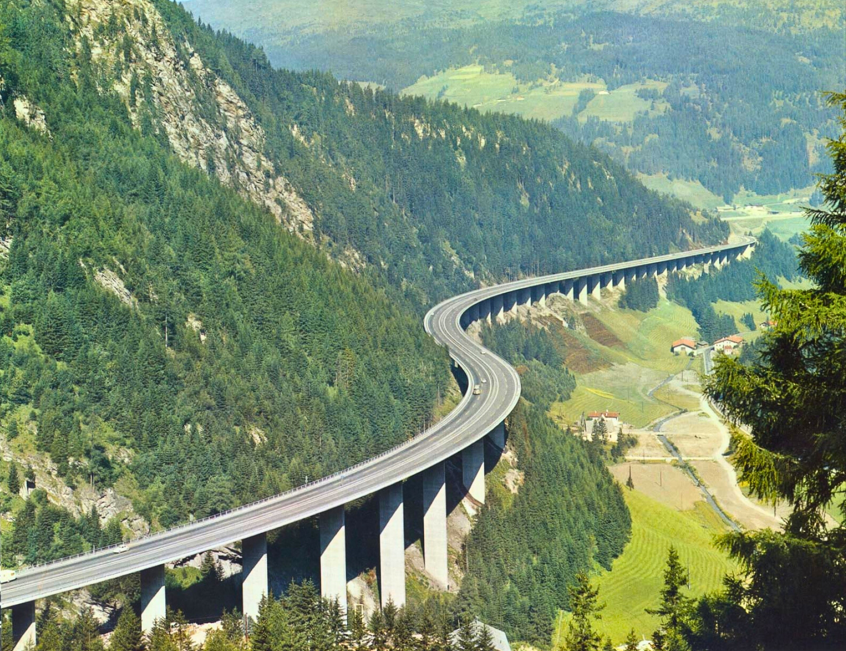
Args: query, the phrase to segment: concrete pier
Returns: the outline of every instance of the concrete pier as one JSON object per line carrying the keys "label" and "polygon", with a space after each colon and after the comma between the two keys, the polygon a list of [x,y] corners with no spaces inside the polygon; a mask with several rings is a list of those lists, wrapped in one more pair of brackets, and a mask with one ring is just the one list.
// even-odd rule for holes
{"label": "concrete pier", "polygon": [[149,634],[152,630],[156,621],[166,619],[166,595],[164,569],[164,565],[158,565],[140,572],[141,585],[141,622],[143,634]]}
{"label": "concrete pier", "polygon": [[509,303],[509,310],[508,310],[511,314],[516,315],[520,297],[518,292],[520,291],[516,290],[508,293]]}
{"label": "concrete pier", "polygon": [[491,314],[492,320],[498,323],[502,323],[503,306],[503,295],[498,295],[491,298],[492,304],[492,309]]}
{"label": "concrete pier", "polygon": [[447,519],[446,486],[445,479],[445,462],[441,462],[423,472],[423,489],[424,533],[423,542],[425,570],[439,585],[443,589],[447,589],[449,576],[448,568]]}
{"label": "concrete pier", "polygon": [[258,619],[260,600],[269,593],[268,582],[267,541],[266,534],[262,533],[242,540],[242,612],[248,618],[254,620]]}
{"label": "concrete pier", "polygon": [[347,582],[346,559],[345,526],[345,510],[343,504],[319,515],[320,545],[320,584],[321,596],[327,599],[337,600],[346,613],[347,605]]}
{"label": "concrete pier", "polygon": [[498,425],[490,432],[488,436],[493,444],[500,449],[504,449],[506,442],[506,436],[504,422],[503,422]]}
{"label": "concrete pier", "polygon": [[491,300],[489,299],[480,303],[479,308],[479,318],[482,319],[487,320],[488,323],[490,323],[491,308]]}
{"label": "concrete pier", "polygon": [[626,285],[626,271],[619,271],[613,273],[613,286],[625,289]]}
{"label": "concrete pier", "polygon": [[36,638],[35,602],[20,604],[12,607],[12,635],[13,651],[25,651],[35,648]]}
{"label": "concrete pier", "polygon": [[579,278],[574,281],[574,290],[575,294],[580,302],[584,305],[588,305],[588,299],[587,280],[584,278]]}
{"label": "concrete pier", "polygon": [[568,300],[573,301],[575,300],[574,291],[574,280],[566,280],[562,282],[562,293]]}
{"label": "concrete pier", "polygon": [[380,595],[382,608],[391,600],[398,608],[404,606],[406,601],[405,570],[403,487],[402,482],[399,482],[379,492],[380,542]]}
{"label": "concrete pier", "polygon": [[480,440],[463,449],[462,455],[462,472],[463,484],[470,496],[479,503],[485,503],[484,454],[484,441]]}
{"label": "concrete pier", "polygon": [[591,286],[590,293],[593,298],[598,301],[601,299],[601,276],[592,276],[588,279]]}

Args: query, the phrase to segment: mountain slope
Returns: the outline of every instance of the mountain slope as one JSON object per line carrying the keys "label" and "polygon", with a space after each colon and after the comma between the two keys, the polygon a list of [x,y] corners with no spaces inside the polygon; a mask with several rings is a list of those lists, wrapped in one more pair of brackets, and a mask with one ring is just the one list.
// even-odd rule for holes
{"label": "mountain slope", "polygon": [[[272,205],[281,202],[279,218],[351,268],[382,275],[421,308],[477,282],[512,274],[555,270],[688,246],[692,241],[713,242],[725,233],[715,221],[693,219],[688,207],[658,199],[607,157],[573,142],[547,126],[507,117],[488,117],[452,106],[408,99],[339,82],[326,75],[271,70],[263,52],[238,40],[197,26],[179,6],[165,1],[130,3],[108,11],[92,0],[81,0],[91,11],[83,11],[73,38],[90,32],[96,70],[130,107],[135,101],[139,120],[166,139],[185,160],[208,170],[254,199]],[[160,13],[167,33],[150,18],[138,28],[135,10]],[[173,125],[185,125],[194,145],[190,153],[184,145],[185,134],[174,135]],[[146,35],[142,45],[118,48],[137,32]],[[171,73],[150,62],[165,60],[179,78],[170,83]],[[173,91],[188,99],[174,106]],[[138,81],[133,86],[130,64]]]}
{"label": "mountain slope", "polygon": [[[418,431],[431,416],[438,392],[449,383],[447,356],[424,333],[416,314],[398,306],[371,282],[334,264],[308,243],[278,227],[273,215],[177,159],[159,133],[135,124],[118,95],[97,90],[102,84],[83,47],[70,57],[64,17],[54,5],[36,3],[3,8],[5,46],[0,63],[5,86],[0,132],[0,205],[3,227],[0,363],[4,443],[21,470],[32,462],[44,478],[54,473],[72,487],[93,483],[101,490],[111,487],[132,498],[136,510],[155,525],[168,526],[191,515],[199,517],[277,492],[368,457]],[[4,562],[41,560],[79,550],[59,535],[43,540],[24,537],[4,548]],[[24,104],[47,115],[43,129],[19,120]]]}
{"label": "mountain slope", "polygon": [[[276,492],[365,458],[415,433],[431,419],[450,382],[446,355],[424,336],[418,309],[451,292],[509,274],[561,269],[718,240],[726,231],[717,222],[650,192],[606,157],[538,123],[408,99],[337,82],[327,75],[272,71],[258,49],[196,25],[178,6],[163,0],[75,1],[0,4],[0,70],[3,104],[0,137],[0,208],[3,212],[0,362],[4,457],[23,467],[32,462],[41,484],[53,477],[81,492],[87,482],[102,493],[113,488],[153,527],[201,516]],[[98,540],[70,521],[33,539],[25,531],[32,522],[54,522],[55,513],[40,510],[13,530],[4,563],[37,562],[77,551]],[[19,513],[23,502],[6,494],[3,509]]]}

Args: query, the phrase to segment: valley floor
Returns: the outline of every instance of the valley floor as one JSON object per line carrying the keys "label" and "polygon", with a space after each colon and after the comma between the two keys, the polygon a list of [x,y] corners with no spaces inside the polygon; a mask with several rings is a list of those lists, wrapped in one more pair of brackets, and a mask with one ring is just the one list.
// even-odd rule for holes
{"label": "valley floor", "polygon": [[[696,333],[696,323],[687,310],[662,298],[658,307],[644,314],[617,308],[614,296],[598,305],[594,303],[579,315],[585,331],[566,331],[568,355],[582,363],[571,369],[576,374],[577,389],[569,401],[554,404],[550,412],[560,425],[574,427],[580,416],[590,411],[619,410],[625,433],[635,436],[636,444],[626,452],[625,460],[609,468],[622,487],[631,475],[634,489],[622,488],[633,520],[632,538],[610,571],[600,571],[595,580],[600,590],[600,601],[607,604],[596,627],[618,645],[633,627],[638,637],[650,638],[659,620],[644,609],[657,606],[668,546],[675,545],[691,575],[689,595],[697,596],[720,589],[724,575],[737,569],[736,564],[714,545],[714,537],[729,529],[704,499],[700,489],[656,436],[660,432],[675,446],[723,511],[743,529],[780,528],[789,509],[760,504],[747,495],[727,454],[730,433],[728,427],[700,393],[701,358],[674,357],[668,350],[672,340]],[[553,645],[557,647],[566,633],[567,613],[561,613],[553,634]],[[752,310],[758,306],[727,304],[716,308],[721,311]]]}

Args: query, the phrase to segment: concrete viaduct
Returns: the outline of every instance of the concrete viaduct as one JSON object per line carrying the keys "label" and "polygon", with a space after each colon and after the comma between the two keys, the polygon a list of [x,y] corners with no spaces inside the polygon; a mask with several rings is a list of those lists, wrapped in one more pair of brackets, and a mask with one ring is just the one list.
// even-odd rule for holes
{"label": "concrete viaduct", "polygon": [[[139,571],[141,578],[142,627],[146,633],[166,612],[164,564],[240,540],[243,552],[242,589],[244,615],[256,618],[260,599],[268,592],[266,532],[311,517],[319,517],[321,595],[347,603],[345,504],[370,494],[379,494],[380,602],[406,603],[403,506],[403,480],[422,473],[424,562],[428,575],[446,588],[448,575],[445,461],[460,454],[463,483],[470,496],[481,503],[485,498],[484,438],[501,449],[505,444],[504,422],[520,397],[520,379],[510,365],[474,341],[463,331],[475,320],[499,321],[520,305],[542,304],[554,293],[585,304],[600,297],[603,289],[623,286],[634,278],[663,275],[697,264],[718,266],[750,254],[756,239],[748,238],[729,244],[523,280],[475,290],[444,301],[429,311],[424,321],[427,333],[448,348],[451,358],[466,374],[469,386],[458,406],[436,425],[408,441],[358,465],[286,492],[218,515],[112,547],[21,570],[0,587],[0,607],[12,610],[14,649],[20,651],[35,643],[35,600]],[[480,395],[473,395],[473,386],[483,387]]]}

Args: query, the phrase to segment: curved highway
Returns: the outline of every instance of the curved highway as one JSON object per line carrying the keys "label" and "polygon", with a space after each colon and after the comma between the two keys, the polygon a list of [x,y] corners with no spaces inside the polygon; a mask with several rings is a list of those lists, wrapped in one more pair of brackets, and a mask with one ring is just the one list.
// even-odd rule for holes
{"label": "curved highway", "polygon": [[[755,243],[754,237],[736,243],[512,282],[469,292],[449,299],[434,307],[425,317],[426,332],[449,349],[450,355],[468,376],[468,389],[458,406],[436,425],[405,443],[363,463],[293,490],[216,516],[132,541],[124,551],[110,548],[19,571],[15,579],[2,584],[0,607],[6,608],[167,563],[274,529],[307,518],[388,487],[455,455],[496,428],[514,408],[520,396],[520,380],[515,370],[501,358],[487,351],[464,332],[468,321],[478,317],[483,304],[489,313],[492,303],[504,296],[519,296],[531,288],[540,288],[544,294],[561,290],[555,284],[635,270],[646,273],[656,265],[679,262],[694,263],[704,256],[739,255]],[[476,383],[483,387],[481,395],[474,395],[471,389]]]}

